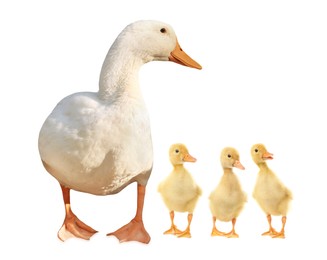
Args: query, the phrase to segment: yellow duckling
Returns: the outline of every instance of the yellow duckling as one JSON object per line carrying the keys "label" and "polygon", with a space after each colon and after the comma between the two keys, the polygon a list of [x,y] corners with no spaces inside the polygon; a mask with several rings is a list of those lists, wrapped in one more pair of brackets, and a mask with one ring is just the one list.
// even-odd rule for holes
{"label": "yellow duckling", "polygon": [[[210,207],[213,218],[213,227],[211,235],[214,236],[223,236],[231,238],[236,238],[240,236],[235,232],[235,227],[236,219],[239,215],[242,210],[247,199],[246,193],[243,191],[239,181],[237,177],[234,173],[232,168],[235,167],[239,169],[244,170],[245,169],[240,162],[239,158],[239,154],[236,149],[231,147],[227,147],[222,150],[220,158],[222,167],[224,172],[218,185],[213,192],[209,195]],[[220,220],[225,222],[232,221],[232,229],[229,233],[225,233],[220,231],[216,228],[216,219]]]}
{"label": "yellow duckling", "polygon": [[[199,197],[202,193],[200,187],[196,184],[191,175],[184,166],[184,162],[194,162],[197,160],[190,155],[186,146],[182,144],[178,143],[172,145],[169,150],[169,157],[171,162],[173,166],[173,170],[159,185],[158,190],[161,194],[164,202],[170,212],[171,228],[164,232],[164,234],[173,234],[179,237],[191,237],[190,229],[190,225],[193,217],[193,212]],[[175,226],[174,221],[174,211],[181,212],[188,212],[188,223],[187,227],[185,231],[181,231]]]}
{"label": "yellow duckling", "polygon": [[[275,174],[267,165],[266,160],[273,159],[273,154],[269,153],[263,144],[257,144],[252,146],[251,153],[253,160],[258,166],[260,170],[258,174],[256,182],[253,193],[253,196],[261,208],[266,214],[269,225],[269,230],[261,235],[269,235],[275,238],[285,238],[284,230],[286,222],[286,215],[288,211],[292,195],[291,191],[287,188],[284,185],[278,178]],[[271,215],[282,216],[282,227],[280,232],[276,232],[271,223]]]}

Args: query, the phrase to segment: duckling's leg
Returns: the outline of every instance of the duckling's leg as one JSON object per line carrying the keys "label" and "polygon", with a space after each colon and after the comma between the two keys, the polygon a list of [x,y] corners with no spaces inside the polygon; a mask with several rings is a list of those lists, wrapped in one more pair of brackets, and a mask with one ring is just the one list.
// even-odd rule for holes
{"label": "duckling's leg", "polygon": [[75,237],[84,239],[88,240],[93,235],[97,232],[97,231],[87,225],[78,219],[76,215],[72,212],[70,202],[70,189],[62,185],[61,186],[62,191],[65,207],[66,215],[64,221],[64,222],[61,228],[58,232],[58,238],[63,241],[67,240],[68,238]]}
{"label": "duckling's leg", "polygon": [[150,241],[150,237],[146,230],[145,229],[143,222],[143,216],[142,218],[143,211],[145,192],[145,186],[138,184],[137,185],[137,209],[135,217],[130,222],[114,232],[106,234],[108,235],[106,236],[112,235],[116,236],[119,240],[120,242],[135,241],[148,244]]}
{"label": "duckling's leg", "polygon": [[171,224],[171,228],[164,232],[164,234],[172,234],[174,235],[182,233],[183,232],[179,230],[174,223],[174,211],[171,211],[170,214]]}
{"label": "duckling's leg", "polygon": [[237,238],[240,236],[235,232],[235,228],[236,218],[233,218],[232,221],[232,232],[231,230],[228,234],[227,232],[225,236],[229,238]]}
{"label": "duckling's leg", "polygon": [[187,227],[184,231],[177,235],[178,237],[182,237],[189,238],[191,237],[190,229],[190,225],[193,217],[193,215],[194,214],[190,213],[188,215],[188,223]]}
{"label": "duckling's leg", "polygon": [[277,234],[278,232],[277,233],[273,227],[272,228],[271,221],[271,215],[269,214],[268,213],[267,218],[269,225],[269,230],[266,232],[262,233],[263,236],[268,235],[273,236]]}
{"label": "duckling's leg", "polygon": [[286,219],[287,219],[286,216],[283,216],[282,219],[282,228],[280,232],[273,236],[273,238],[285,238],[284,227],[285,229]]}
{"label": "duckling's leg", "polygon": [[216,218],[217,217],[213,216],[213,227],[212,231],[211,236],[223,236],[226,234],[223,232],[219,231],[216,227],[215,222],[216,224]]}

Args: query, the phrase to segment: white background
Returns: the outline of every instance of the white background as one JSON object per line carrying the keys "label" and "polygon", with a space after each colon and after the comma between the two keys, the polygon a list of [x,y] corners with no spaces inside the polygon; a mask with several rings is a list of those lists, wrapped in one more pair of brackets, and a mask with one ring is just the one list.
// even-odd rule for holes
{"label": "white background", "polygon": [[[0,29],[1,142],[1,187],[0,191],[1,259],[98,259],[146,259],[209,258],[283,259],[301,256],[325,260],[326,206],[326,146],[327,29],[327,9],[323,1],[160,1],[13,1],[0,2]],[[151,118],[155,158],[153,171],[147,187],[144,214],[145,225],[152,238],[149,245],[133,242],[120,244],[115,237],[105,237],[106,233],[113,231],[130,221],[135,214],[136,202],[136,184],[132,184],[117,195],[100,197],[71,191],[73,211],[85,222],[100,232],[89,241],[72,239],[63,243],[55,236],[64,219],[64,209],[59,184],[44,170],[39,157],[37,145],[38,133],[43,122],[59,100],[72,93],[82,91],[97,91],[101,65],[110,46],[120,31],[128,24],[139,19],[152,19],[164,21],[173,26],[183,49],[204,67],[199,71],[168,62],[153,62],[145,65],[140,72],[140,83]],[[191,227],[192,239],[182,239],[161,234],[170,226],[169,214],[157,192],[158,183],[172,171],[168,156],[169,146],[175,142],[184,142],[198,162],[185,164],[204,191],[195,210]],[[239,151],[245,171],[235,170],[248,196],[248,201],[236,224],[240,239],[229,239],[210,236],[212,224],[207,197],[217,184],[222,173],[219,160],[220,152],[224,146],[233,146]],[[286,239],[272,239],[259,235],[268,228],[265,216],[253,200],[251,194],[258,170],[250,156],[250,147],[261,141],[276,158],[268,164],[294,193],[294,199],[286,227]],[[182,230],[186,225],[186,214],[178,213],[175,221]],[[231,224],[216,223],[221,230],[229,231]],[[280,229],[280,217],[274,217],[273,224]]]}

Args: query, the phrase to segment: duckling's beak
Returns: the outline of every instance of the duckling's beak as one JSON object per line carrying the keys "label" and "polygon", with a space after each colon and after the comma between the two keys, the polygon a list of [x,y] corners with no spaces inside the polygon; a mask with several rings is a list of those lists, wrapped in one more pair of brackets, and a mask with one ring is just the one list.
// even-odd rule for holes
{"label": "duckling's beak", "polygon": [[202,66],[195,61],[184,52],[177,41],[175,49],[170,53],[169,60],[170,61],[177,63],[181,65],[187,66],[193,68],[195,68],[201,70],[202,68]]}
{"label": "duckling's beak", "polygon": [[196,158],[195,158],[189,154],[186,154],[183,159],[184,162],[196,162]]}
{"label": "duckling's beak", "polygon": [[268,152],[265,152],[262,156],[263,159],[266,160],[272,160],[273,158],[273,154]]}
{"label": "duckling's beak", "polygon": [[241,163],[240,161],[236,160],[233,166],[234,167],[239,168],[237,169],[245,170],[245,168]]}

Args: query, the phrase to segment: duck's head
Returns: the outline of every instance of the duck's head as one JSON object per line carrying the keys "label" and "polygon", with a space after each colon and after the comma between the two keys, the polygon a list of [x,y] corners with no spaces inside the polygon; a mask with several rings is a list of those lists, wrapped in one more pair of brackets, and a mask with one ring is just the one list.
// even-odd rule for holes
{"label": "duck's head", "polygon": [[273,154],[269,153],[266,148],[263,144],[256,144],[252,146],[251,150],[251,154],[253,161],[257,164],[259,164],[265,162],[266,160],[270,160],[273,159]]}
{"label": "duck's head", "polygon": [[222,167],[226,169],[227,168],[231,168],[235,167],[239,169],[244,170],[245,169],[243,165],[241,164],[239,154],[237,150],[231,147],[227,147],[222,150],[220,158]]}
{"label": "duck's head", "polygon": [[132,51],[134,55],[138,56],[142,59],[144,63],[155,60],[160,61],[171,61],[193,68],[202,69],[201,65],[196,62],[183,51],[180,46],[173,28],[169,25],[160,21],[146,20],[142,20],[133,23],[127,26],[118,37],[125,45],[128,48]]}
{"label": "duck's head", "polygon": [[171,145],[169,151],[169,157],[172,164],[173,165],[181,165],[185,162],[196,162],[196,159],[192,156],[189,153],[187,148],[184,144],[178,143],[176,144]]}

